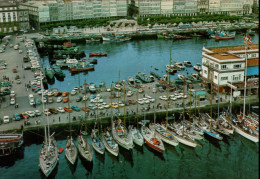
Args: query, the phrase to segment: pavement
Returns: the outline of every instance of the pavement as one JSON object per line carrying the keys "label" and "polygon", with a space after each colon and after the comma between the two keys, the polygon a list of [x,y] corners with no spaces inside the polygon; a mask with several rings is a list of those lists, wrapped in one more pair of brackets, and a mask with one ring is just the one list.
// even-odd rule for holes
{"label": "pavement", "polygon": [[[29,94],[33,94],[35,98],[41,99],[41,95],[34,93],[30,88],[28,89],[24,86],[34,79],[34,73],[29,70],[25,70],[21,67],[26,65],[23,61],[23,57],[26,53],[24,43],[19,41],[15,36],[12,36],[9,44],[14,44],[20,43],[20,47],[23,51],[23,53],[19,55],[18,51],[8,46],[5,52],[0,54],[0,59],[6,60],[7,64],[7,68],[4,70],[0,70],[0,81],[3,81],[3,76],[9,77],[9,81],[13,81],[13,85],[11,90],[14,90],[16,94],[16,102],[20,106],[17,108],[10,104],[10,97],[5,95],[5,102],[0,102],[0,119],[7,115],[12,118],[13,114],[36,110],[43,111],[43,105],[37,105],[36,108],[30,106],[28,98]],[[144,94],[148,95],[154,99],[156,94],[156,101],[150,104],[150,109],[146,110],[143,108],[148,108],[148,104],[138,105],[138,113],[142,115],[144,110],[146,113],[152,113],[155,109],[157,112],[162,111],[166,111],[166,101],[158,98],[162,96],[166,95],[166,91],[153,93],[152,91],[153,85],[151,84],[144,84],[144,93],[138,93],[138,97],[135,91],[133,96],[129,97],[125,96],[126,101],[127,100],[131,99],[136,101],[137,98],[144,98]],[[50,124],[63,124],[69,122],[68,116],[68,112],[63,113],[53,114],[48,117]],[[19,121],[12,121],[9,123],[0,125],[0,132],[12,130],[16,129],[20,129],[24,122],[23,120]],[[31,125],[23,127],[28,129],[32,127],[46,125],[47,118],[44,114],[38,117],[34,117],[30,118]],[[169,111],[182,111],[183,107],[182,105],[183,99],[179,99],[175,101],[169,101]],[[91,111],[88,115],[88,120],[96,119],[94,115],[89,115],[98,112],[100,117],[110,117],[111,108],[95,111]],[[110,98],[111,93],[106,91],[106,87],[101,87],[98,92],[101,96],[105,103],[110,104],[111,100]],[[82,92],[78,91],[76,95],[70,97],[70,105],[76,105],[81,108],[84,107],[84,101],[76,102],[76,96],[83,96]],[[46,108],[53,107],[55,108],[68,106],[68,103],[57,103],[57,97],[52,96],[55,103],[47,104]],[[126,115],[134,115],[137,110],[137,106],[132,104],[125,107]],[[196,107],[204,107],[211,104],[208,98],[204,101],[197,102]],[[80,112],[72,111],[70,117],[76,116],[76,118],[80,115],[85,116],[84,111],[78,111]],[[223,99],[222,103],[227,103],[230,99],[228,95],[220,94],[219,96]],[[199,82],[198,84],[194,84],[193,88],[197,90],[206,90]],[[186,105],[190,101],[194,100],[193,96],[190,97],[186,90],[185,93],[188,97],[184,100]],[[112,102],[117,102],[124,99],[123,90],[121,92],[121,98],[116,98],[112,99]],[[15,75],[19,75],[21,79],[21,84],[16,84]],[[170,95],[176,92],[180,94],[184,92],[178,88],[175,92],[169,92]],[[119,111],[122,116],[124,113],[124,107],[120,107]],[[13,68],[17,68],[18,72],[13,74],[12,70]],[[213,97],[213,105],[217,104],[216,103],[215,97]],[[162,108],[156,108],[160,102]],[[195,102],[191,107],[191,109],[195,108]],[[256,99],[254,95],[249,98]],[[91,103],[88,99],[87,106]],[[190,107],[191,106],[186,106],[187,111]],[[242,103],[242,98],[238,100]],[[36,124],[36,119],[40,123]],[[91,95],[88,91],[87,96]],[[104,115],[99,114],[104,112]],[[117,108],[113,110],[116,112]],[[76,122],[80,120],[77,119]]]}

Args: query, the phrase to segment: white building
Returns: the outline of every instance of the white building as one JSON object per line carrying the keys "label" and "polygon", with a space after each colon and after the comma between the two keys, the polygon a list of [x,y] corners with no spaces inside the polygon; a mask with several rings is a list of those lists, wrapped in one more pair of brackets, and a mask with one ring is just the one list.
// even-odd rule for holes
{"label": "white building", "polygon": [[[201,75],[204,81],[204,84],[209,84],[212,79],[214,90],[217,91],[219,85],[219,91],[222,92],[229,90],[228,83],[238,84],[244,82],[245,72],[245,46],[241,45],[239,46],[213,47],[207,48],[203,46],[202,53],[202,68]],[[252,45],[247,51],[247,67],[259,65],[259,54],[258,45]]]}

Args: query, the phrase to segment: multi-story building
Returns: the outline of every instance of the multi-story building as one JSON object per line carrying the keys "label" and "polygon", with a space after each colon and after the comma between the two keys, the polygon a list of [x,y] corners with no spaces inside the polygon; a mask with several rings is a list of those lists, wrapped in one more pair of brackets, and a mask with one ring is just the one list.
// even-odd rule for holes
{"label": "multi-story building", "polygon": [[30,28],[29,23],[28,12],[27,10],[19,9],[15,4],[7,2],[1,2],[0,5],[0,32],[12,32],[22,30],[27,30]]}
{"label": "multi-story building", "polygon": [[173,14],[173,1],[171,0],[161,0],[161,14],[163,15],[167,15],[165,16],[172,14]]}
{"label": "multi-story building", "polygon": [[212,14],[220,13],[220,4],[221,0],[209,0],[209,11],[208,12]]}
{"label": "multi-story building", "polygon": [[38,28],[42,25],[47,23],[56,22],[69,21],[78,20],[82,20],[92,18],[99,18],[118,17],[123,17],[127,16],[127,0],[83,0],[85,1],[77,0],[58,0],[56,1],[32,1],[21,4],[21,8],[29,10],[30,18],[30,22],[33,27]]}
{"label": "multi-story building", "polygon": [[203,14],[204,13],[208,13],[209,11],[209,0],[197,0],[197,13]]}
{"label": "multi-story building", "polygon": [[153,15],[157,15],[161,14],[161,0],[138,0],[138,3],[137,4],[139,8],[139,15],[142,16]]}
{"label": "multi-story building", "polygon": [[238,14],[242,14],[243,12],[243,0],[221,0],[220,5],[220,10],[221,12],[225,12],[227,14],[234,15]]}
{"label": "multi-story building", "polygon": [[[246,61],[246,53],[247,55],[247,75],[251,74],[252,67],[259,66],[259,54],[258,45],[251,45],[250,48],[245,51],[245,45],[238,45],[236,46],[214,47],[207,48],[203,46],[202,53],[202,68],[201,75],[203,79],[204,84],[209,83],[212,79],[214,90],[217,91],[219,86],[219,91],[221,92],[230,91],[230,84],[240,84],[244,82],[245,75]],[[259,75],[258,73],[253,75]]]}

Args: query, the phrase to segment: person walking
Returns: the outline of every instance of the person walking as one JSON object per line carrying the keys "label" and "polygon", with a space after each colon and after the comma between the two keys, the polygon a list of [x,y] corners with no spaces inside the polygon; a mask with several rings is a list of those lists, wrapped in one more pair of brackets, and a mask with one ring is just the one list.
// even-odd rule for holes
{"label": "person walking", "polygon": [[59,117],[59,123],[60,121],[60,115]]}

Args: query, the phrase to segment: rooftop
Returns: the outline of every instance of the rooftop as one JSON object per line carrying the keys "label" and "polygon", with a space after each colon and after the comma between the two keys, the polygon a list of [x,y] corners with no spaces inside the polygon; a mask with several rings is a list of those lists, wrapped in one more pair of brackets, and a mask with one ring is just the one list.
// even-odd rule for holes
{"label": "rooftop", "polygon": [[[230,51],[236,51],[243,50],[245,49],[245,45],[234,45],[236,46],[231,46],[215,47],[211,47],[205,48],[215,53],[220,53]],[[249,49],[258,49],[259,45],[257,44],[251,44],[249,47]]]}
{"label": "rooftop", "polygon": [[229,53],[215,53],[211,54],[206,54],[212,57],[217,58],[219,60],[223,60],[236,59],[240,59],[240,57],[234,55]]}
{"label": "rooftop", "polygon": [[250,66],[248,67],[253,66],[259,66],[259,58],[254,58],[252,59],[248,59],[247,62],[247,66]]}
{"label": "rooftop", "polygon": [[16,5],[12,3],[8,2],[5,2],[1,1],[0,3],[0,7],[16,7]]}

